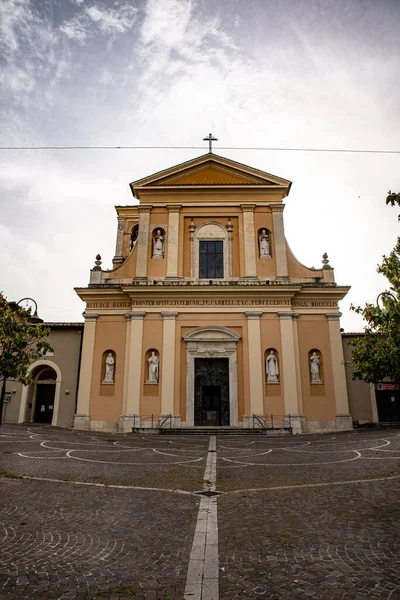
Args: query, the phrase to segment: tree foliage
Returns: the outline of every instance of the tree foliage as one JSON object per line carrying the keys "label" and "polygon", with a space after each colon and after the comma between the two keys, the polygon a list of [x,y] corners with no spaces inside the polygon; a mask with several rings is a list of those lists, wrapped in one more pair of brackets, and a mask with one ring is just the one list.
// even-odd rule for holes
{"label": "tree foliage", "polygon": [[10,305],[4,296],[0,293],[0,379],[11,379],[19,381],[27,385],[30,380],[30,375],[28,372],[30,364],[41,357],[49,351],[52,351],[52,347],[46,340],[50,332],[50,330],[40,325],[29,324],[30,312],[16,305]]}
{"label": "tree foliage", "polygon": [[[350,307],[355,312],[363,316],[366,322],[364,329],[364,335],[357,338],[351,342],[353,349],[352,363],[353,371],[353,379],[360,379],[372,384],[387,378],[400,386],[400,237],[395,246],[389,255],[383,257],[382,263],[378,265],[377,272],[385,276],[390,285],[389,289],[379,294],[376,304],[367,304],[363,307]],[[400,205],[400,194],[395,194],[389,191],[385,204]]]}
{"label": "tree foliage", "polygon": [[[400,205],[400,193],[396,193],[392,192],[389,189],[386,201],[387,206],[389,204],[392,206],[396,205],[394,204]],[[400,222],[400,216],[399,214],[398,219]]]}

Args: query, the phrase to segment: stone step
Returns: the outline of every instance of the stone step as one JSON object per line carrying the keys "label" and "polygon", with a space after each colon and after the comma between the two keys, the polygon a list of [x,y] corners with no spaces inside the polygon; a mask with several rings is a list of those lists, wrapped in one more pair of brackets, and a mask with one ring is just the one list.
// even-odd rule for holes
{"label": "stone step", "polygon": [[285,428],[269,428],[264,429],[260,428],[245,428],[196,426],[194,427],[170,428],[166,427],[158,430],[161,435],[258,435],[270,436],[273,435],[291,435],[293,430],[289,427]]}

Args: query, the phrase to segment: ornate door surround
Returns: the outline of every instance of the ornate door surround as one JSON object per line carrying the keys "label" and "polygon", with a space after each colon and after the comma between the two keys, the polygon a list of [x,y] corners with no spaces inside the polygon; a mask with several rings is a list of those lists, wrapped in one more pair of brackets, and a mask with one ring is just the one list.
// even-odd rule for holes
{"label": "ornate door surround", "polygon": [[228,328],[215,326],[202,326],[194,329],[182,337],[187,344],[186,359],[186,426],[194,426],[195,378],[195,358],[229,358],[229,398],[230,426],[238,426],[238,401],[237,378],[237,344],[240,339],[240,335]]}

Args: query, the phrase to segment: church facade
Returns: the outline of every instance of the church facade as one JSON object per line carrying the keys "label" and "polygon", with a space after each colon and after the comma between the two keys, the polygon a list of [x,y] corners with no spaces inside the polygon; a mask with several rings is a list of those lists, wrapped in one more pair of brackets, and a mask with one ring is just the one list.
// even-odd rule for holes
{"label": "church facade", "polygon": [[290,192],[290,181],[210,153],[129,184],[136,204],[116,207],[118,220],[116,250],[112,270],[103,270],[98,256],[87,288],[75,288],[86,305],[77,410],[74,420],[74,428],[131,431],[133,427],[148,427],[160,422],[176,427],[209,426],[253,427],[273,420],[291,424],[294,433],[346,429],[351,428],[340,330],[338,304],[350,288],[337,285],[325,254],[320,269],[307,268],[294,257],[285,238],[283,215],[285,198]]}

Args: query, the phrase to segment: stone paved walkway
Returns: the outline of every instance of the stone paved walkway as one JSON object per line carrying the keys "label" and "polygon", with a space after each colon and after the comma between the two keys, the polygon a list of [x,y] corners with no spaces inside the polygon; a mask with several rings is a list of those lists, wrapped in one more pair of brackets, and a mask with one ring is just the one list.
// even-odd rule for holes
{"label": "stone paved walkway", "polygon": [[[384,429],[335,434],[276,438],[217,436],[215,460],[209,436],[191,438],[80,432],[37,426],[2,426],[0,430],[0,565],[0,600],[44,599],[83,600],[158,599],[169,600],[294,599],[400,599],[400,429]],[[201,534],[199,505],[208,503],[195,492],[215,490],[222,493],[212,499],[219,516],[210,518],[211,528],[204,539],[218,538],[218,552],[210,552],[203,571],[219,573],[219,587],[195,586],[188,579],[189,566],[196,558],[195,530]],[[216,482],[210,481],[210,465],[216,463]]]}

